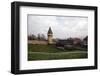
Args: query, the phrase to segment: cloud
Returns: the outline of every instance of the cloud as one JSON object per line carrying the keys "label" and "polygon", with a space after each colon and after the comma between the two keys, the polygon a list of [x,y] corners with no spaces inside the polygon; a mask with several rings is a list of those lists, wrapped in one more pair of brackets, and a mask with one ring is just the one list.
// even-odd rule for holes
{"label": "cloud", "polygon": [[80,37],[80,38],[84,37],[88,35],[88,17],[80,17],[76,16],[78,17],[70,16],[49,16],[35,15],[28,15],[28,35],[33,34],[37,35],[39,33],[43,33],[47,38],[47,32],[50,26],[53,32],[53,37],[56,38],[60,38],[62,39],[72,37]]}

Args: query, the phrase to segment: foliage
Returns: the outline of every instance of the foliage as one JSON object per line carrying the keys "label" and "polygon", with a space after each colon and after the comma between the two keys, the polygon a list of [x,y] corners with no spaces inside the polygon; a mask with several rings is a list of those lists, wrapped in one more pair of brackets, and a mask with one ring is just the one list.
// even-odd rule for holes
{"label": "foliage", "polygon": [[28,36],[28,40],[36,40],[38,38],[33,34]]}
{"label": "foliage", "polygon": [[46,39],[44,34],[38,34],[37,39],[40,40],[45,40]]}
{"label": "foliage", "polygon": [[28,40],[46,40],[45,35],[43,34],[38,34],[37,36],[33,34],[28,36]]}

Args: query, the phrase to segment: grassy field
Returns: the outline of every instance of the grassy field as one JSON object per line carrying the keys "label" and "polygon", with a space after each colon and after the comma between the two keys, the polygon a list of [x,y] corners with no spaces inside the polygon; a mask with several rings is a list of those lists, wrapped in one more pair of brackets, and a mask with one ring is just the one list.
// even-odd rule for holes
{"label": "grassy field", "polygon": [[87,52],[86,51],[76,50],[71,51],[67,50],[63,50],[65,51],[55,48],[54,46],[50,45],[36,45],[28,44],[28,59],[29,61],[34,60],[49,60],[62,59],[74,59],[87,58]]}

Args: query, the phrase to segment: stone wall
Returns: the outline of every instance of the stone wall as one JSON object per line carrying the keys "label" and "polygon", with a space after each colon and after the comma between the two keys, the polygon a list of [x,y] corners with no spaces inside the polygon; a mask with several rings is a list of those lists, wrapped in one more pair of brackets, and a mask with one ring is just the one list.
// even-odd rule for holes
{"label": "stone wall", "polygon": [[47,45],[48,43],[48,41],[44,40],[28,40],[28,43],[31,44],[40,44]]}

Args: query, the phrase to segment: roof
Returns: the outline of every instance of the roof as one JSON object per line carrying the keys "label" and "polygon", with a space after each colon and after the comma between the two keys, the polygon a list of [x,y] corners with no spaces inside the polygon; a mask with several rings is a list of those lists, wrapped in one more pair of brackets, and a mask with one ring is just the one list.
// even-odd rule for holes
{"label": "roof", "polygon": [[56,43],[65,45],[69,44],[73,44],[73,40],[69,39],[70,40],[60,40]]}
{"label": "roof", "polygon": [[52,29],[51,31],[51,27],[49,27],[48,34],[53,34]]}
{"label": "roof", "polygon": [[86,36],[83,40],[87,41],[88,40],[88,36]]}

